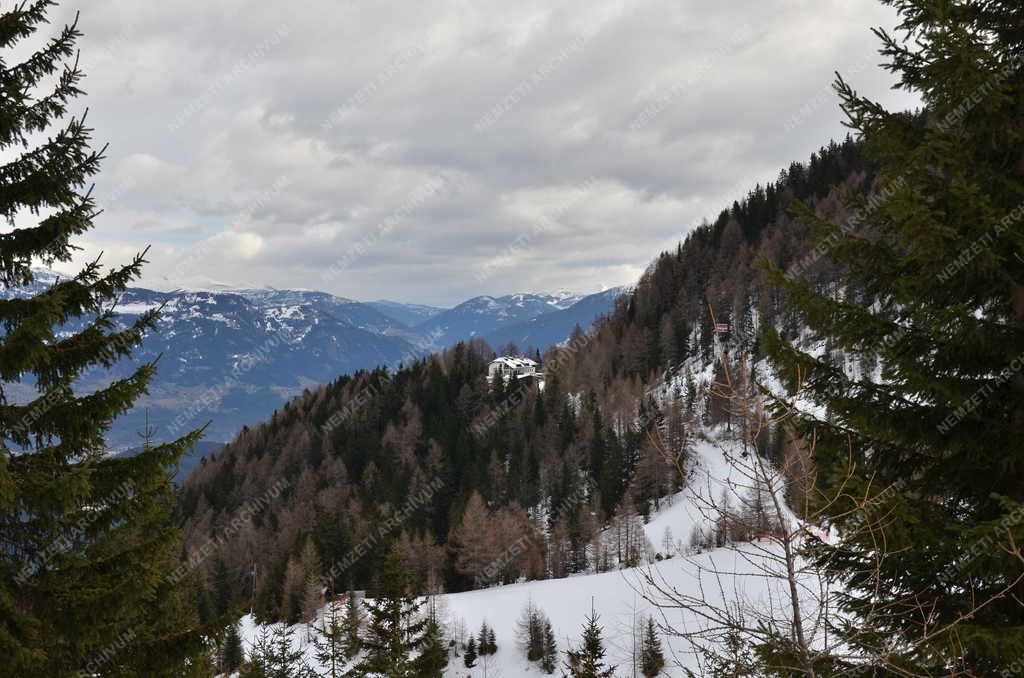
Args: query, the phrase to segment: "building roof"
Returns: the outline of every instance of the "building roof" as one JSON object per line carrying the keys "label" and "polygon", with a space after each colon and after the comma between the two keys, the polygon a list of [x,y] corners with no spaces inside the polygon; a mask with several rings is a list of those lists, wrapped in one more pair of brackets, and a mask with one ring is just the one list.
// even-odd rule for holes
{"label": "building roof", "polygon": [[495,359],[491,364],[500,363],[514,369],[517,369],[525,367],[536,367],[537,363],[531,359],[512,356],[503,356]]}

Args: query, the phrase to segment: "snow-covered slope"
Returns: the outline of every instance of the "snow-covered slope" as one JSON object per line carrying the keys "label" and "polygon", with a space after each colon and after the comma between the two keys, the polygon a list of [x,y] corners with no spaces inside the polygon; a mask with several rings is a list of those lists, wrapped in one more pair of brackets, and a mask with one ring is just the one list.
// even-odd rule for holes
{"label": "snow-covered slope", "polygon": [[[764,553],[776,548],[764,541],[753,545],[707,551],[699,554],[677,555],[636,568],[495,587],[487,589],[438,596],[437,605],[449,631],[462,628],[473,634],[485,620],[495,631],[500,652],[467,669],[460,656],[452,658],[445,676],[483,678],[545,675],[537,664],[528,662],[518,643],[517,625],[524,608],[531,604],[545,613],[552,623],[562,661],[567,647],[578,647],[582,627],[591,609],[599,615],[609,662],[619,666],[616,676],[634,676],[632,665],[635,626],[650,616],[670,628],[694,630],[701,622],[678,608],[664,607],[668,599],[649,582],[679,593],[702,596],[711,604],[741,596],[746,604],[779,611],[779,618],[786,618],[783,582],[761,576],[760,566],[768,565]],[[690,486],[661,505],[644,528],[651,543],[662,553],[661,542],[666,529],[683,541],[695,527],[706,531],[711,525],[701,508],[709,497],[717,498],[724,493],[738,499],[738,487],[742,485],[742,448],[713,431],[694,443],[689,472]],[[664,676],[684,676],[683,668],[698,668],[691,647],[686,640],[666,634],[662,639],[668,666]],[[316,665],[309,642],[310,627],[302,623],[293,628],[293,644],[307,649],[307,662]],[[250,616],[242,619],[243,638],[248,650],[260,633]],[[708,572],[714,570],[732,573],[724,587],[709,585]]]}
{"label": "snow-covered slope", "polygon": [[694,529],[706,530],[710,527],[707,515],[707,498],[718,498],[724,493],[732,499],[736,499],[737,470],[728,462],[727,454],[737,451],[717,440],[708,438],[701,438],[693,441],[691,464],[687,470],[689,475],[688,486],[678,493],[661,501],[661,509],[653,513],[644,529],[648,539],[656,551],[664,552],[663,542],[667,531],[673,541],[685,544]]}
{"label": "snow-covered slope", "polygon": [[[530,603],[544,612],[550,620],[557,640],[560,660],[564,660],[567,647],[578,647],[582,627],[592,609],[599,615],[609,662],[618,666],[617,676],[632,676],[634,625],[650,616],[675,628],[693,629],[698,622],[693,616],[676,609],[659,608],[650,601],[664,599],[646,583],[648,577],[676,590],[696,595],[701,591],[699,567],[734,570],[741,575],[732,580],[728,596],[738,591],[748,599],[767,607],[780,605],[782,597],[776,583],[756,576],[758,553],[716,550],[687,558],[676,557],[639,568],[559,579],[539,581],[468,592],[438,596],[438,605],[449,629],[460,626],[474,633],[485,620],[495,631],[499,652],[488,660],[481,659],[473,669],[465,668],[461,657],[452,657],[446,675],[450,678],[469,676],[476,678],[544,676],[538,665],[527,661],[518,641],[517,623],[524,608]],[[683,676],[682,667],[696,668],[696,660],[688,643],[680,638],[662,636],[667,661],[666,676]],[[306,649],[308,664],[317,666],[308,634],[316,632],[304,623],[293,627],[293,644]],[[242,619],[243,644],[248,651],[260,634],[250,615]],[[707,593],[708,602],[720,602],[719,594]]]}

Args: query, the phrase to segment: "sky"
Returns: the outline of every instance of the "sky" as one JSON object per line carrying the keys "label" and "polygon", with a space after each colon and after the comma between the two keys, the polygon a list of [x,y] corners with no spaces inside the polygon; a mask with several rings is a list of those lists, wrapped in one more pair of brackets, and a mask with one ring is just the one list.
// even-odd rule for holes
{"label": "sky", "polygon": [[837,69],[859,90],[898,110],[917,105],[907,94],[891,89],[892,76],[879,67],[878,40],[869,29],[895,25],[895,14],[874,0],[710,0],[545,2],[496,0],[407,2],[186,0],[62,2],[49,32],[80,10],[81,62],[87,74],[77,108],[88,108],[97,143],[110,143],[94,192],[105,211],[79,243],[84,249],[68,269],[99,253],[113,266],[151,245],[142,285],[162,289],[226,286],[318,289],[358,300],[388,299],[447,306],[477,295],[566,290],[584,294],[635,282],[653,258],[758,183],[773,181],[783,167],[846,133],[831,82]]}

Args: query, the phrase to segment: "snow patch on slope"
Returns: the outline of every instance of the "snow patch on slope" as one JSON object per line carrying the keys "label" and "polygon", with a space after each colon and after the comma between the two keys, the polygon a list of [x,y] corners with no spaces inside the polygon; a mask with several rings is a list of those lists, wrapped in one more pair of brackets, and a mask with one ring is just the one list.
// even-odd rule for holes
{"label": "snow patch on slope", "polygon": [[[717,550],[687,559],[674,558],[640,568],[551,580],[546,580],[438,596],[438,606],[449,628],[459,625],[474,634],[485,620],[494,629],[499,650],[489,661],[486,672],[487,677],[545,676],[538,664],[528,662],[518,643],[517,623],[524,608],[531,603],[549,616],[558,644],[560,664],[564,660],[566,648],[579,646],[582,627],[591,608],[599,615],[609,663],[618,665],[617,675],[633,675],[631,663],[634,624],[652,616],[677,628],[694,628],[698,620],[677,610],[660,610],[643,597],[645,575],[685,593],[696,595],[702,590],[697,564],[707,568],[734,569],[743,575],[735,578],[735,590],[766,606],[778,606],[784,598],[775,583],[756,576],[759,553]],[[686,675],[681,667],[696,669],[697,665],[685,641],[665,636],[662,640],[668,665],[663,675],[675,678]],[[318,668],[311,641],[312,625],[298,624],[293,627],[292,647],[304,650],[308,664]],[[445,673],[446,678],[485,678],[485,667],[482,658],[474,668],[465,668],[461,657],[453,656]],[[247,654],[260,635],[260,628],[248,614],[241,621],[240,631]],[[720,602],[714,592],[707,592],[709,602]]]}

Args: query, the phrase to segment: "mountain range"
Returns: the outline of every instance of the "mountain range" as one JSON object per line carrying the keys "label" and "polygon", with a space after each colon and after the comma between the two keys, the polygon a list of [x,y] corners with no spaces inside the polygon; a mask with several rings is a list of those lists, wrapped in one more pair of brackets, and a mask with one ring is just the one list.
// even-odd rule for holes
{"label": "mountain range", "polygon": [[[474,297],[449,309],[384,300],[365,303],[313,290],[217,288],[165,292],[139,287],[127,289],[117,309],[126,324],[150,308],[163,306],[157,329],[132,356],[109,371],[88,373],[81,383],[83,390],[128,374],[135,365],[159,358],[158,371],[147,396],[117,422],[107,437],[113,450],[131,449],[139,444],[138,433],[149,425],[159,441],[210,422],[205,435],[207,443],[228,442],[241,427],[263,420],[284,403],[307,388],[361,370],[383,365],[393,367],[471,337],[485,337],[496,350],[510,336],[522,347],[546,348],[565,339],[577,324],[587,327],[598,317],[611,311],[618,289],[583,297],[564,293]],[[35,283],[10,294],[36,294],[59,278],[53,271],[37,270]],[[31,398],[31,389],[23,383],[19,397]]]}

